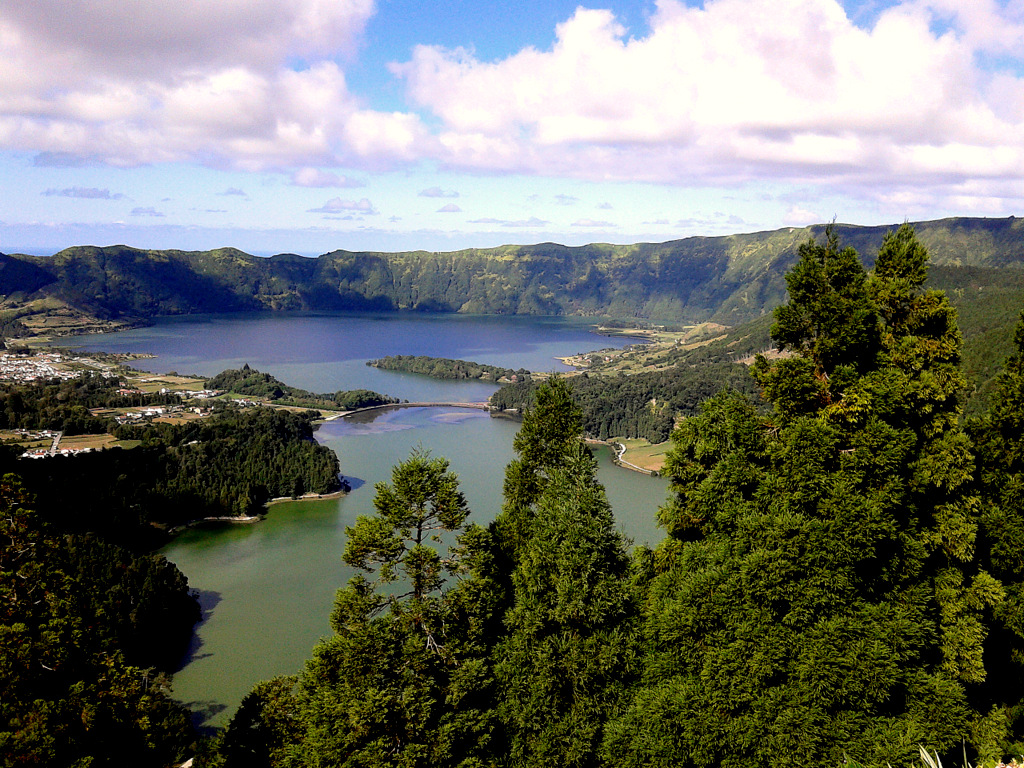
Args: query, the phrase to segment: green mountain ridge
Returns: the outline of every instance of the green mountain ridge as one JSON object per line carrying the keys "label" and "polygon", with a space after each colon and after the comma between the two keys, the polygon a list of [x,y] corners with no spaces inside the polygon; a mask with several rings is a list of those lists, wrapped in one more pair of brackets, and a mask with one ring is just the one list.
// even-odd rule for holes
{"label": "green mountain ridge", "polygon": [[[624,245],[596,244],[574,247],[550,243],[443,252],[414,251],[397,253],[333,251],[312,259],[289,253],[260,258],[230,247],[207,251],[145,250],[124,246],[72,246],[52,256],[0,255],[0,292],[10,299],[54,298],[105,320],[208,312],[320,310],[409,310],[490,314],[599,315],[735,325],[758,317],[785,300],[785,274],[795,261],[798,245],[823,233],[823,225],[807,227],[715,237],[693,237],[667,242]],[[1024,222],[1013,217],[1005,219],[955,218],[913,224],[937,266],[995,269],[1024,267]],[[868,266],[884,234],[897,226],[835,225],[841,240],[861,253]]]}

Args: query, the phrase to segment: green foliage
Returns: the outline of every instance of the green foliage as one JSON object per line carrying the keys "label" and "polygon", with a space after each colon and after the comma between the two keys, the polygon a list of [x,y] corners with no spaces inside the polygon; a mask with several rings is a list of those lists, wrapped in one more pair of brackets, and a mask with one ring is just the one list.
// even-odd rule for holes
{"label": "green foliage", "polygon": [[[728,387],[755,394],[759,389],[749,375],[747,367],[730,360],[728,354],[679,363],[666,370],[609,376],[584,374],[565,378],[573,400],[580,408],[583,428],[587,435],[603,440],[615,437],[640,437],[659,444],[668,440],[677,417],[695,415],[700,403],[722,389]],[[539,384],[527,382],[506,385],[490,396],[490,405],[501,410],[523,410],[531,407]]]}
{"label": "green foliage", "polygon": [[38,497],[38,507],[44,518],[68,530],[80,532],[95,531],[112,541],[135,547],[150,548],[157,543],[158,532],[152,525],[179,525],[204,516],[244,515],[257,513],[270,498],[332,492],[341,488],[337,458],[331,450],[312,441],[312,413],[298,413],[266,408],[226,409],[207,418],[176,425],[164,423],[118,428],[118,437],[143,441],[139,447],[130,450],[114,449],[71,456],[18,461],[0,456],[0,465],[17,468]]}
{"label": "green foliage", "polygon": [[[835,226],[826,228],[824,245],[812,239],[800,246],[798,262],[786,277],[790,302],[776,308],[772,336],[781,350],[791,349],[813,362],[816,377],[830,376],[841,366],[858,368],[872,365],[877,333],[876,317],[867,299],[865,273],[856,252],[848,247],[840,249]],[[773,400],[772,393],[765,393]]]}
{"label": "green foliage", "polygon": [[296,406],[314,408],[319,407],[346,410],[393,403],[398,403],[397,399],[364,389],[347,391],[342,390],[332,394],[319,394],[289,386],[267,373],[258,371],[245,364],[242,369],[233,369],[224,371],[204,383],[207,389],[222,390],[244,396],[260,398]]}
{"label": "green foliage", "polygon": [[510,766],[587,766],[596,764],[604,723],[614,713],[636,669],[633,638],[637,608],[628,587],[629,562],[624,539],[618,533],[602,486],[595,480],[596,463],[581,441],[569,445],[564,456],[550,469],[537,504],[531,535],[520,549],[512,578],[514,603],[505,620],[509,635],[495,650],[495,670],[500,692],[499,712],[509,731]]}
{"label": "green foliage", "polygon": [[442,558],[433,545],[442,543],[441,534],[460,531],[468,512],[464,496],[459,489],[457,476],[449,470],[448,461],[442,458],[431,458],[428,451],[415,451],[409,459],[393,467],[391,484],[377,483],[374,504],[378,514],[374,517],[360,516],[355,526],[345,529],[348,540],[343,557],[346,563],[367,572],[376,572],[378,585],[388,585],[400,580],[409,590],[405,595],[391,595],[384,601],[394,607],[408,596],[414,606],[443,587],[446,573],[451,573],[457,565],[452,557]]}
{"label": "green foliage", "polygon": [[59,430],[68,435],[103,433],[113,430],[113,419],[93,416],[90,409],[176,404],[181,402],[180,397],[171,393],[133,394],[126,395],[119,392],[126,386],[124,381],[115,377],[105,378],[96,374],[84,374],[72,379],[22,383],[0,382],[0,429]]}
{"label": "green foliage", "polygon": [[582,436],[582,418],[579,410],[573,403],[570,389],[563,379],[556,378],[548,380],[535,391],[534,406],[524,414],[523,423],[512,444],[518,456],[512,460],[506,469],[504,484],[505,509],[497,522],[497,530],[507,553],[514,557],[517,549],[529,540],[535,511],[534,507],[548,481],[550,473],[559,466]]}
{"label": "green foliage", "polygon": [[[392,483],[378,483],[375,499],[376,517],[361,517],[349,532],[344,558],[351,565],[378,576],[374,584],[359,575],[338,593],[331,621],[336,634],[320,643],[297,680],[283,679],[260,685],[248,696],[226,732],[222,749],[229,765],[318,766],[322,765],[425,766],[483,765],[496,724],[491,697],[491,675],[480,623],[478,586],[472,577],[487,549],[488,535],[479,528],[471,528],[461,543],[450,539],[461,531],[468,509],[447,461],[419,451],[393,469]],[[446,575],[457,573],[472,578],[442,592]],[[443,558],[433,546],[451,544]]]}
{"label": "green foliage", "polygon": [[66,535],[44,525],[27,506],[29,499],[15,476],[6,475],[0,485],[0,690],[0,765],[11,766],[163,766],[182,759],[194,737],[186,710],[170,699],[165,676],[156,669],[169,669],[179,657],[200,611],[179,571],[160,557],[138,556],[90,537]]}
{"label": "green foliage", "polygon": [[[375,517],[362,517],[350,531],[344,560],[377,578],[356,577],[338,594],[331,620],[335,635],[321,642],[298,679],[265,684],[250,695],[226,732],[221,753],[257,765],[447,766],[596,764],[604,725],[637,673],[635,633],[639,605],[631,593],[630,566],[623,537],[617,532],[604,491],[595,478],[596,463],[580,439],[580,417],[562,381],[544,384],[514,443],[519,457],[507,469],[507,506],[490,531],[472,525],[460,533],[467,510],[447,462],[418,451],[394,468],[391,482],[377,485]],[[444,575],[460,577],[454,587],[441,590]],[[444,555],[434,547],[454,544]]]}
{"label": "green foliage", "polygon": [[914,757],[921,742],[943,751],[953,750],[980,720],[970,701],[971,688],[986,678],[982,658],[986,613],[1001,602],[1003,589],[974,556],[979,499],[970,492],[970,445],[957,426],[960,339],[953,312],[941,293],[923,291],[925,254],[908,226],[885,238],[870,280],[849,249],[841,249],[832,231],[824,244],[808,243],[789,278],[791,302],[776,312],[775,339],[797,356],[754,366],[774,411],[766,418],[735,394],[709,400],[701,416],[683,423],[668,464],[674,498],[659,517],[670,535],[655,554],[646,631],[649,647],[644,684],[624,716],[610,726],[606,753],[619,765],[767,766],[781,763],[835,765],[847,754],[866,765],[898,764]]}
{"label": "green foliage", "polygon": [[295,679],[290,677],[280,677],[257,684],[243,699],[220,746],[224,768],[271,768],[281,760],[285,748],[299,738],[301,729],[294,692]]}
{"label": "green foliage", "polygon": [[1005,752],[1015,754],[1024,752],[1024,699],[1017,683],[1024,672],[1024,316],[1022,312],[1014,337],[1016,351],[1007,361],[992,398],[992,406],[982,419],[974,420],[969,427],[978,453],[979,485],[986,501],[981,511],[978,547],[986,569],[1005,584],[1006,598],[996,609],[993,632],[986,645],[985,654],[987,666],[999,668],[999,674],[991,675],[977,695],[979,709],[991,706],[1002,729],[996,730],[989,755]]}
{"label": "green foliage", "polygon": [[460,360],[423,356],[397,355],[366,361],[368,366],[389,370],[415,373],[443,380],[480,380],[497,382],[502,379],[530,381],[530,371],[523,369],[519,370]]}

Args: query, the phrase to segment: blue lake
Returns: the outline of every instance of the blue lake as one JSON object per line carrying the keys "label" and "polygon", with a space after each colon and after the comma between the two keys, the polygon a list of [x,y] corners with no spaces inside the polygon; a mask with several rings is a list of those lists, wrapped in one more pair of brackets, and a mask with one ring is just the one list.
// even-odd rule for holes
{"label": "blue lake", "polygon": [[[470,519],[485,525],[499,512],[504,468],[510,459],[517,422],[464,408],[388,409],[323,424],[316,438],[334,450],[354,490],[343,498],[272,505],[265,521],[251,525],[221,525],[187,530],[163,550],[199,592],[205,615],[195,634],[192,651],[174,681],[175,695],[194,709],[200,722],[223,727],[243,697],[258,680],[297,672],[319,638],[329,633],[328,619],[335,591],[354,574],[341,560],[346,528],[360,515],[373,513],[374,484],[390,479],[391,467],[419,447],[450,460],[473,511]],[[367,388],[412,401],[485,401],[495,385],[435,380],[366,367],[366,360],[391,354],[423,354],[540,371],[568,370],[555,358],[631,342],[593,334],[591,323],[580,319],[443,315],[346,314],[240,315],[164,319],[151,327],[76,339],[76,346],[106,352],[148,352],[157,356],[133,363],[144,370],[211,375],[247,364],[293,385],[314,391]],[[653,516],[667,495],[667,482],[613,466],[609,449],[598,448],[599,475],[623,531],[640,544],[661,540]]]}

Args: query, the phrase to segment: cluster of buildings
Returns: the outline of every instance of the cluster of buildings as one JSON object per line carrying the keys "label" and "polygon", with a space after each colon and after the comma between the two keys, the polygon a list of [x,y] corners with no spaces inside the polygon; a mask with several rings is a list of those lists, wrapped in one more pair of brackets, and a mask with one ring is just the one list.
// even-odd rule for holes
{"label": "cluster of buildings", "polygon": [[161,417],[187,414],[208,415],[210,409],[197,406],[167,405],[153,405],[139,408],[114,416],[115,421],[119,424],[137,424],[147,420]]}
{"label": "cluster of buildings", "polygon": [[207,399],[217,397],[224,394],[224,390],[212,390],[204,389],[199,391],[185,390],[177,391],[174,393],[185,399]]}
{"label": "cluster of buildings", "polygon": [[79,454],[93,451],[93,448],[70,449],[65,448],[56,450],[38,448],[25,451],[20,458],[36,459],[59,455],[64,456]]}
{"label": "cluster of buildings", "polygon": [[46,429],[35,431],[24,429],[16,429],[15,432],[18,437],[24,440],[38,441],[43,440],[52,440],[51,447],[40,447],[28,449],[21,454],[21,458],[35,459],[58,455],[68,456],[80,453],[91,452],[92,448],[71,449],[65,448],[59,450],[58,446],[63,433],[59,431]]}
{"label": "cluster of buildings", "polygon": [[[0,379],[21,382],[26,382],[42,379],[73,379],[80,375],[79,372],[59,367],[70,362],[82,362],[77,358],[68,359],[60,352],[45,352],[30,357],[14,354],[8,354],[0,355]],[[108,378],[113,375],[110,371],[102,370],[100,374]]]}

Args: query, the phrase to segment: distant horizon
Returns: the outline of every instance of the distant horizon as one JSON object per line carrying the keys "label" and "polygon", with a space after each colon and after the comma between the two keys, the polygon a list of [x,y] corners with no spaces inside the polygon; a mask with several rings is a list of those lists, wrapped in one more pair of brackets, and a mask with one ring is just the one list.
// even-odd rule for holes
{"label": "distant horizon", "polygon": [[[362,247],[328,247],[320,250],[308,249],[251,249],[230,242],[206,247],[186,247],[181,245],[157,246],[124,241],[94,242],[75,242],[57,247],[39,246],[0,246],[0,253],[11,255],[52,256],[67,248],[80,247],[92,247],[105,248],[121,246],[142,250],[203,252],[226,248],[232,248],[260,258],[291,254],[307,258],[314,258],[336,251],[394,253],[422,251],[437,253],[448,253],[474,249],[484,250],[505,247],[526,247],[549,243],[572,248],[599,245],[629,246],[648,243],[659,244],[694,238],[709,238],[737,236],[826,226],[831,220],[800,225],[744,230],[713,234],[697,234],[661,239],[643,239],[622,241],[604,240],[588,240],[584,242],[563,242],[545,239],[526,241],[506,241],[490,245],[469,244],[457,247],[437,248],[418,246],[402,248]],[[954,215],[930,219],[921,219],[910,223],[923,224],[953,219],[999,220],[1018,218],[1014,213],[1003,216]],[[898,227],[904,220],[862,224],[837,219],[835,223],[841,226],[870,228],[891,226]]]}

